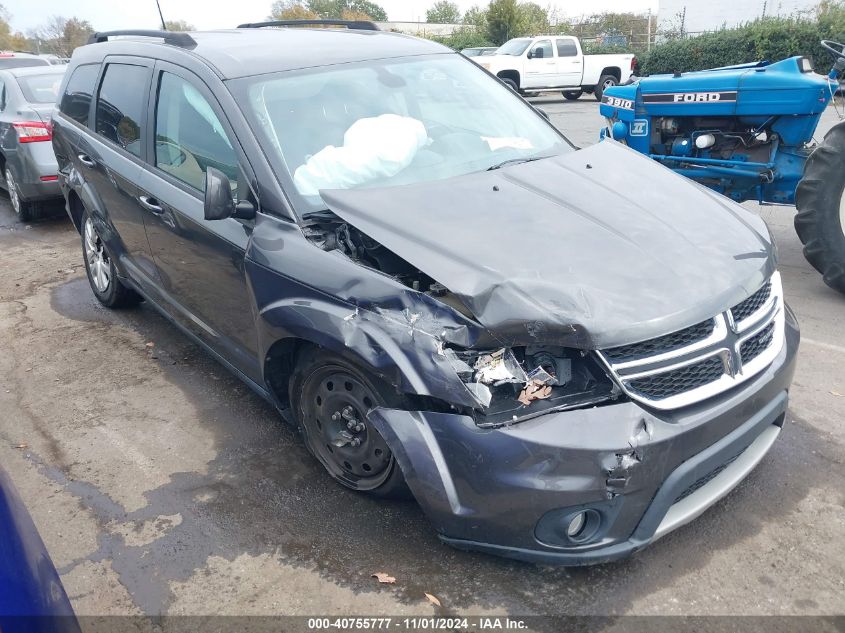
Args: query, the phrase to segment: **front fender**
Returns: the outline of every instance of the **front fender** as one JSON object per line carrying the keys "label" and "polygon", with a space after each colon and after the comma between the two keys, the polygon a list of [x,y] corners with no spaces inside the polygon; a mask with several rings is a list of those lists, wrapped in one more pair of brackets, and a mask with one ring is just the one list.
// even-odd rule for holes
{"label": "front fender", "polygon": [[[249,275],[258,303],[258,328],[259,346],[263,358],[267,357],[271,347],[280,340],[292,338],[311,342],[366,367],[405,393],[434,397],[453,404],[472,407],[478,404],[456,373],[443,351],[446,333],[422,307],[419,311],[401,310],[372,306],[365,308],[325,295],[248,260]],[[266,301],[268,293],[275,295],[272,300]]]}

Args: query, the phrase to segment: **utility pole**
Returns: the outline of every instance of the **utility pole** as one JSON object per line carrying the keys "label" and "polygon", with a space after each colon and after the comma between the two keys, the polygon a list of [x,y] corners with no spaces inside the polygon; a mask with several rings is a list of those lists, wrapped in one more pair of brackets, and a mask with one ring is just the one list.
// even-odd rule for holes
{"label": "utility pole", "polygon": [[651,42],[652,20],[652,13],[650,8],[648,9],[647,32],[647,51],[650,51],[651,47]]}

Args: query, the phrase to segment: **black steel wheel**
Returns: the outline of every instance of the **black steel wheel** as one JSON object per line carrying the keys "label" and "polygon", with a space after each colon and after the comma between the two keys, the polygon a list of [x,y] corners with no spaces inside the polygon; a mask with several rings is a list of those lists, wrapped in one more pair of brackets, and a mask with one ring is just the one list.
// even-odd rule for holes
{"label": "black steel wheel", "polygon": [[296,418],[307,447],[336,481],[348,488],[381,497],[407,497],[409,493],[401,471],[385,440],[367,420],[367,412],[378,406],[395,406],[396,394],[391,394],[389,389],[347,361],[324,351],[309,350],[299,358],[290,386],[290,398]]}

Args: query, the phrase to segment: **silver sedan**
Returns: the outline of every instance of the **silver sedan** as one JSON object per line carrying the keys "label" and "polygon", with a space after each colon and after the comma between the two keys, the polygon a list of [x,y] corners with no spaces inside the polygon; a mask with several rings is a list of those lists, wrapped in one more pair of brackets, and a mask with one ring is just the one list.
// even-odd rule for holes
{"label": "silver sedan", "polygon": [[42,65],[22,68],[11,68],[0,70],[0,185],[8,191],[12,206],[22,221],[29,221],[39,216],[45,201],[62,198],[57,176],[58,168],[53,150],[51,117],[66,66]]}

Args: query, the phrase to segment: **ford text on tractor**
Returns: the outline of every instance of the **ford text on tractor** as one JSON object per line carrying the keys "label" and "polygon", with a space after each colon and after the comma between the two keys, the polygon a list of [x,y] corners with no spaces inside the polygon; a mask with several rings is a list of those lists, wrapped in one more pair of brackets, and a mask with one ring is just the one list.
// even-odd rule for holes
{"label": "ford text on tractor", "polygon": [[845,121],[832,128],[820,145],[813,145],[813,136],[821,116],[834,97],[845,68],[845,45],[825,40],[821,45],[836,58],[828,77],[816,74],[809,59],[798,55],[775,63],[762,62],[695,72],[650,76],[628,84],[606,89],[599,109],[608,122],[601,137],[610,137],[739,202],[752,200],[765,204],[796,204],[795,228],[804,247],[805,258],[824,276],[824,282],[845,293]]}

